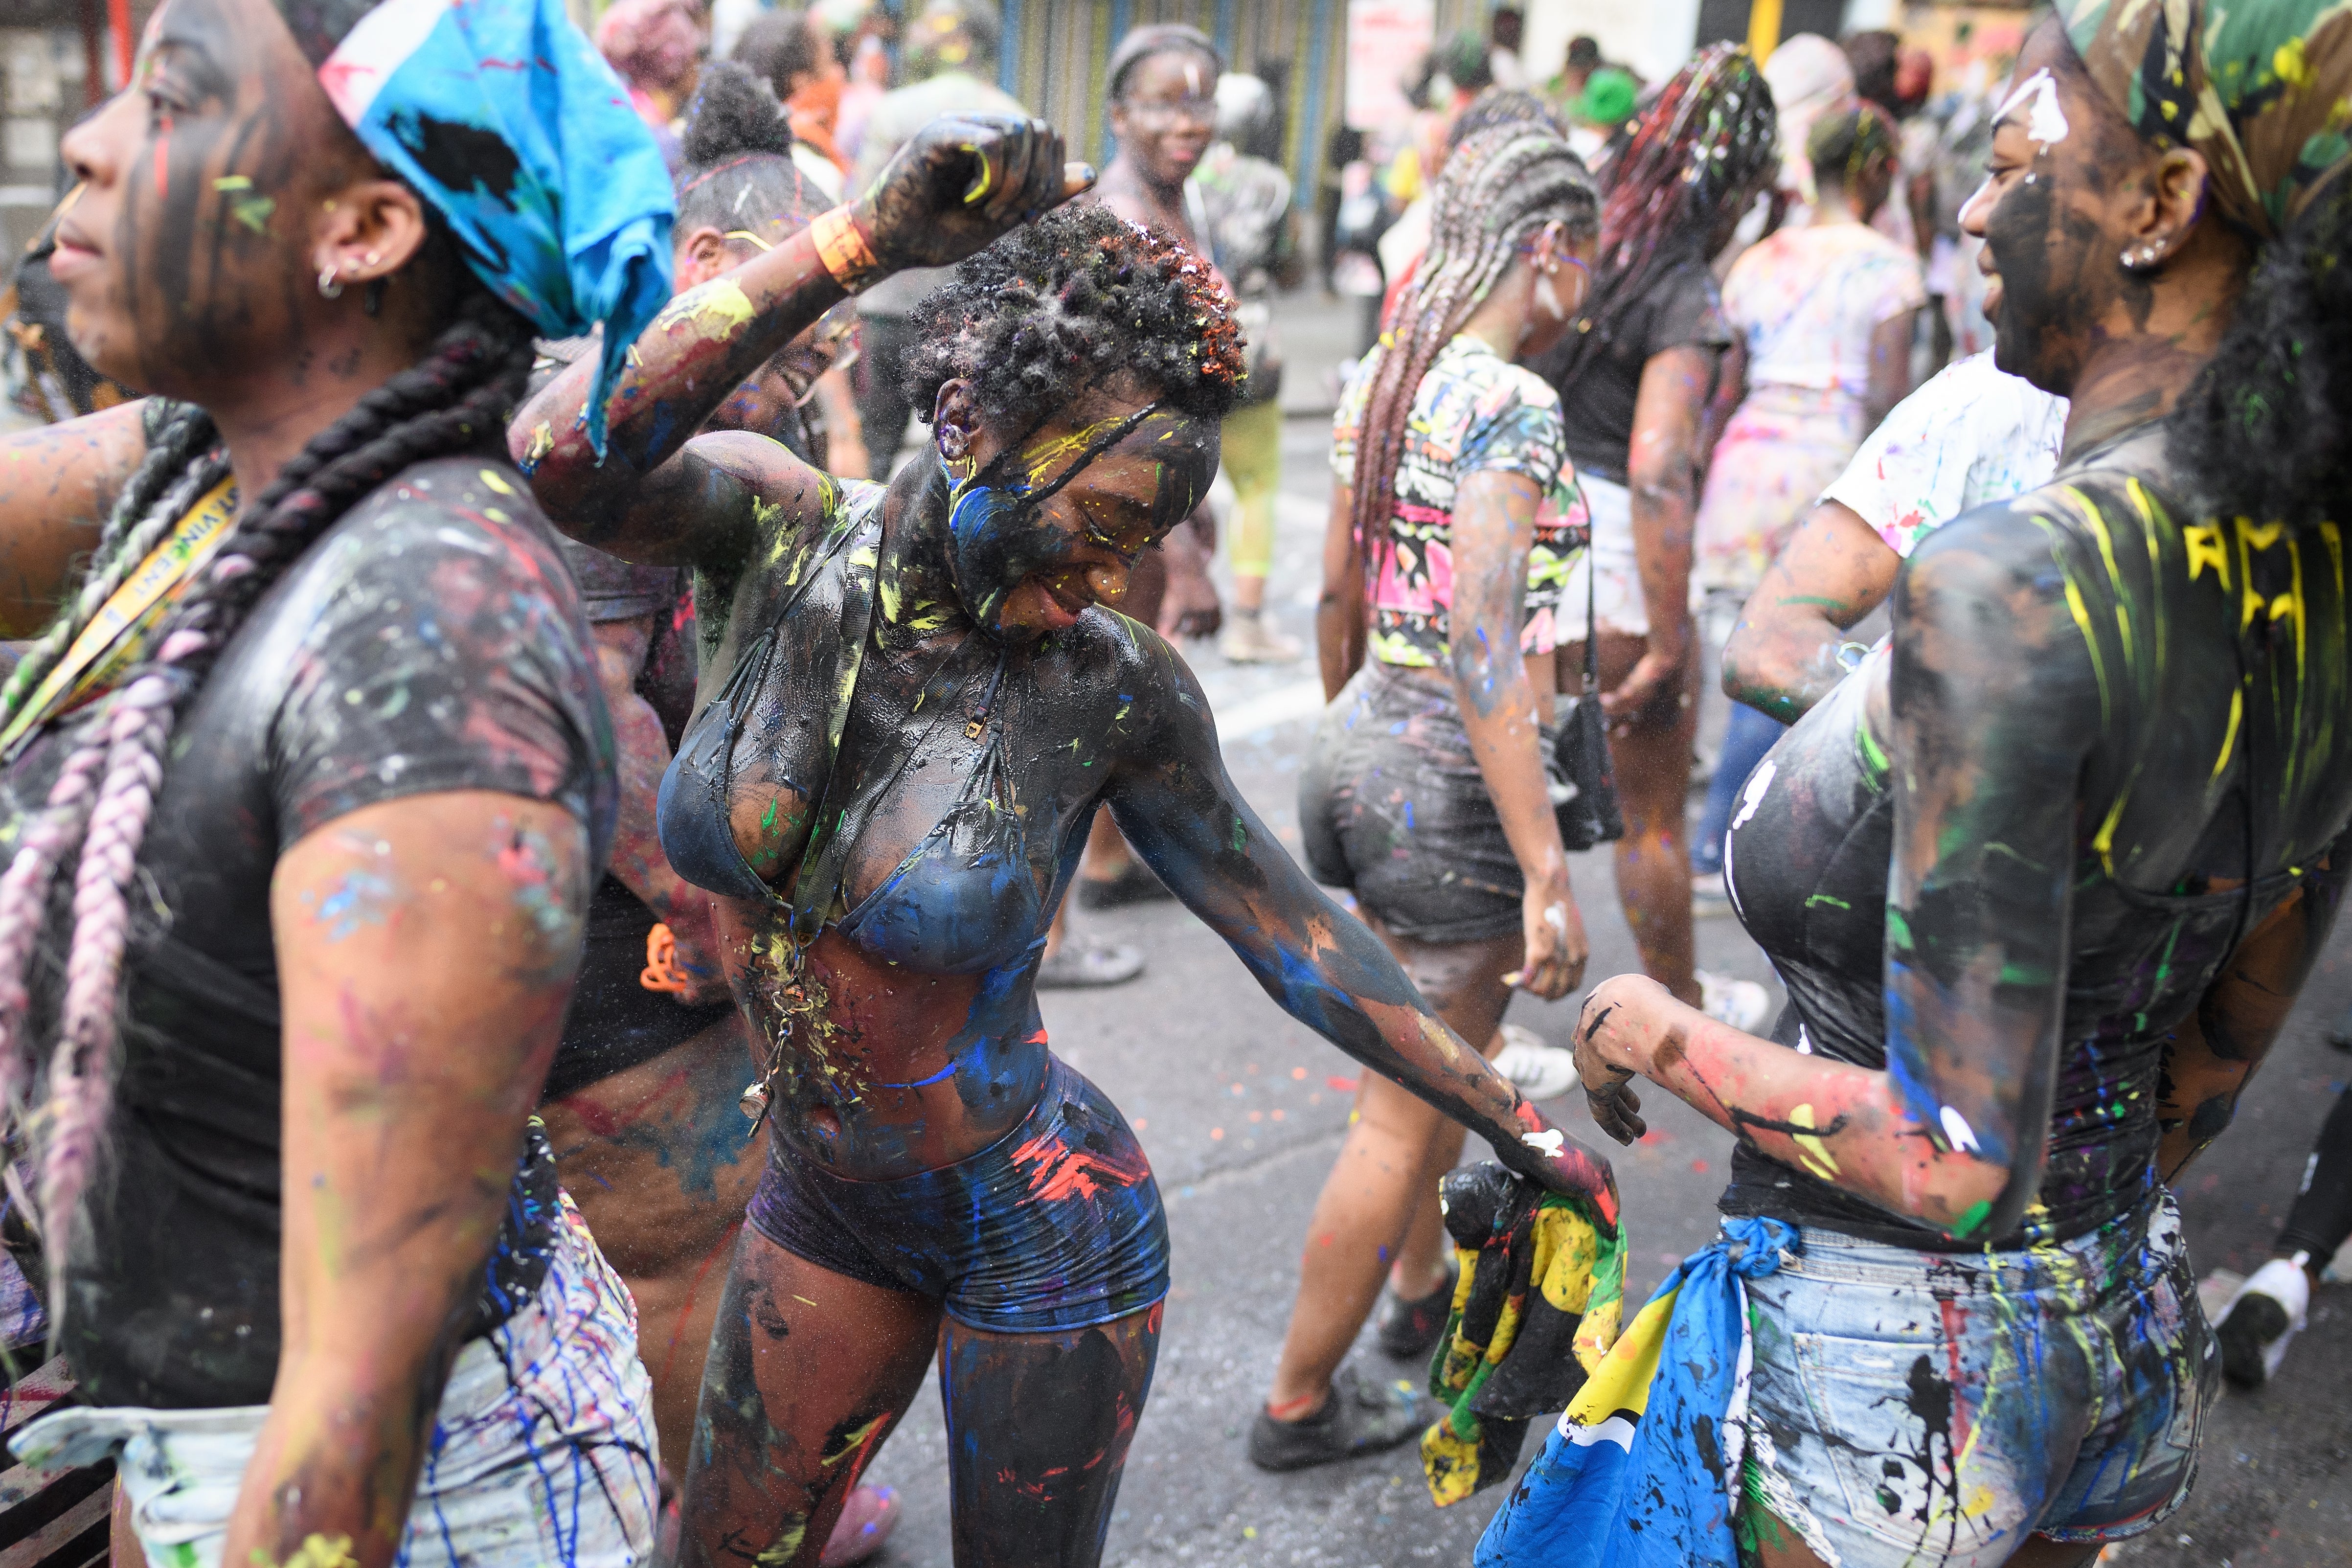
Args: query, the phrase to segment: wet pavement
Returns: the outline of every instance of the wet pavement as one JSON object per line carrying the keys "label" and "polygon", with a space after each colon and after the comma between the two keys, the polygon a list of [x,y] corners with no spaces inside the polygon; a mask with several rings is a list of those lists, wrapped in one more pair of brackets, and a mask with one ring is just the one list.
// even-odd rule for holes
{"label": "wet pavement", "polygon": [[[1045,993],[1043,1009],[1055,1049],[1120,1104],[1148,1151],[1169,1205],[1175,1274],[1156,1383],[1132,1452],[1104,1557],[1109,1564],[1290,1564],[1374,1568],[1424,1563],[1465,1565],[1502,1488],[1443,1511],[1430,1505],[1412,1447],[1316,1471],[1273,1477],[1248,1465],[1243,1438],[1270,1376],[1286,1319],[1308,1214],[1344,1131],[1358,1067],[1281,1013],[1215,937],[1175,904],[1078,916],[1089,930],[1144,945],[1151,963],[1139,982],[1108,993]],[[2200,1481],[2179,1515],[2107,1558],[2147,1566],[2352,1564],[2352,1286],[2324,1287],[2275,1385],[2260,1394],[2227,1396],[2207,1418]],[[2340,933],[2231,1130],[2184,1182],[2181,1200],[2198,1271],[2258,1266],[2300,1178],[2312,1135],[2352,1071],[2352,1058],[2325,1044],[2326,1025],[2352,1002],[2352,937]],[[1628,1297],[1639,1302],[1675,1262],[1711,1239],[1731,1140],[1661,1093],[1644,1100],[1652,1133],[1630,1151],[1605,1144],[1577,1100],[1549,1107],[1565,1127],[1611,1152],[1620,1175],[1632,1248]],[[1207,643],[1186,649],[1218,715],[1229,770],[1269,826],[1296,847],[1296,771],[1320,695],[1310,660],[1280,668],[1229,667]],[[1309,642],[1328,482],[1326,420],[1295,413],[1285,428],[1285,496],[1269,608],[1276,626]],[[881,1562],[898,1568],[948,1568],[945,1431],[929,1389],[873,1467],[873,1479],[899,1488],[907,1513]],[[1591,940],[1591,980],[1637,966],[1604,854],[1573,857],[1573,882]],[[1313,407],[1315,358],[1344,337],[1337,316],[1312,306],[1298,312],[1286,407]],[[1699,922],[1700,966],[1770,984],[1769,967],[1732,919]],[[1564,1043],[1574,1006],[1520,996],[1509,1017]],[[1381,1358],[1366,1333],[1355,1354],[1368,1373],[1418,1381],[1423,1370]]]}

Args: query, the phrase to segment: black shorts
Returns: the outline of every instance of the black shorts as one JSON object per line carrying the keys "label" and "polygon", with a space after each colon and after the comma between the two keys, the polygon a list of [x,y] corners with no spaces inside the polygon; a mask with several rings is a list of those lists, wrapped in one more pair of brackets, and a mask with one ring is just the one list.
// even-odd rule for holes
{"label": "black shorts", "polygon": [[[1465,732],[1453,682],[1441,671],[1403,668],[1369,660],[1323,714],[1300,775],[1299,813],[1307,864],[1319,882],[1352,889],[1363,913],[1400,938],[1438,945],[1487,941],[1521,930],[1524,879]],[[1554,770],[1552,729],[1546,726],[1540,749],[1548,772]]]}
{"label": "black shorts", "polygon": [[992,1333],[1057,1332],[1111,1321],[1160,1302],[1170,1289],[1169,1239],[1161,1201],[1142,1149],[1116,1107],[1090,1081],[1057,1058],[1051,1058],[1041,1098],[1022,1122],[986,1148],[956,1163],[894,1180],[842,1179],[775,1143],[746,1217],[758,1233],[794,1255],[863,1283],[931,1298],[960,1323]]}
{"label": "black shorts", "polygon": [[698,1005],[684,1005],[670,993],[646,989],[640,981],[646,965],[646,938],[656,921],[654,911],[609,873],[592,899],[581,966],[559,1045],[541,1101],[551,1103],[659,1056],[727,1020],[735,1012],[731,1001]]}

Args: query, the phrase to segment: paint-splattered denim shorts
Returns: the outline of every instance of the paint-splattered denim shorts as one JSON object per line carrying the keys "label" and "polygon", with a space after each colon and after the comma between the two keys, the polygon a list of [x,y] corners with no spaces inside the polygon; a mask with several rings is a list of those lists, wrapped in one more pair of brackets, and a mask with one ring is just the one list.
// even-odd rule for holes
{"label": "paint-splattered denim shorts", "polygon": [[[1391,935],[1431,944],[1467,944],[1520,932],[1525,882],[1466,734],[1452,679],[1442,671],[1398,667],[1370,659],[1327,710],[1313,738],[1298,783],[1304,859],[1318,881],[1352,889],[1360,910]],[[1559,782],[1552,727],[1541,727],[1539,751],[1550,779]]]}
{"label": "paint-splattered denim shorts", "polygon": [[2147,1207],[2070,1242],[1997,1254],[1927,1253],[1806,1227],[1801,1256],[1787,1256],[1779,1273],[1748,1281],[1754,1352],[1745,1516],[1762,1510],[1802,1537],[1829,1568],[1997,1568],[2033,1532],[2070,1542],[2121,1540],[2154,1527],[2182,1502],[2192,1480],[2203,1412],[2218,1387],[2219,1361],[2200,1306],[2173,1198],[2166,1193]]}
{"label": "paint-splattered denim shorts", "polygon": [[[503,1325],[461,1347],[438,1407],[396,1568],[628,1568],[650,1561],[659,1500],[649,1379],[637,1355],[635,1304],[565,1196],[547,1279],[531,1302]],[[87,1464],[115,1455],[133,1527],[153,1568],[219,1568],[227,1526],[269,1406],[201,1409],[69,1408],[36,1420],[10,1441],[15,1453],[37,1468]]]}

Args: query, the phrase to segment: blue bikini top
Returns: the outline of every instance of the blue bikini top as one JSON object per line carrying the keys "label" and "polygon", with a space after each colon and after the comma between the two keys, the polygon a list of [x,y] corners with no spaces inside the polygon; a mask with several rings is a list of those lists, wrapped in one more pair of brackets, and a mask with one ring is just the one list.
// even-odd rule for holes
{"label": "blue bikini top", "polygon": [[[744,647],[723,690],[690,723],[658,792],[657,826],[666,855],[681,878],[709,891],[776,908],[788,915],[793,944],[804,948],[828,922],[874,957],[925,973],[983,973],[1011,962],[1034,946],[1044,899],[1028,865],[1024,825],[992,711],[1004,670],[1002,645],[980,707],[963,714],[952,700],[914,740],[883,744],[840,768],[840,742],[873,621],[880,542],[880,487],[855,486],[780,571],[793,586],[757,637]],[[780,894],[743,856],[727,805],[735,749],[771,680],[792,689],[775,707],[811,706],[827,694],[824,743],[808,762],[811,777],[783,781],[814,805],[789,894]],[[852,909],[844,886],[850,850],[915,757],[959,716],[974,757],[956,799],[891,873]],[[986,651],[992,641],[976,633],[946,657],[950,660]]]}

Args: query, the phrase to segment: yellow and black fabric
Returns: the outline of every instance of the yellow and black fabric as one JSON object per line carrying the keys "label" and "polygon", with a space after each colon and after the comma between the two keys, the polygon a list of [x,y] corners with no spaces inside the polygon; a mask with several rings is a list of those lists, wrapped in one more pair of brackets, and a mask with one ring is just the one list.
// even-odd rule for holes
{"label": "yellow and black fabric", "polygon": [[1617,1337],[1622,1309],[1624,1247],[1622,1228],[1612,1233],[1588,1202],[1544,1193],[1489,1162],[1446,1176],[1440,1194],[1460,1267],[1452,1311],[1430,1370],[1429,1391],[1448,1411],[1423,1436],[1420,1451],[1432,1498],[1441,1508],[1509,1479],[1532,1419],[1565,1409]]}

